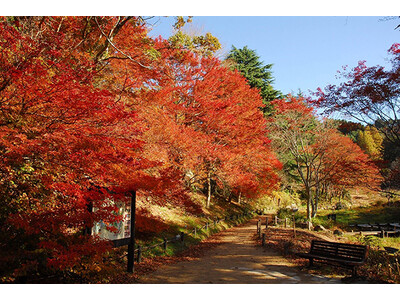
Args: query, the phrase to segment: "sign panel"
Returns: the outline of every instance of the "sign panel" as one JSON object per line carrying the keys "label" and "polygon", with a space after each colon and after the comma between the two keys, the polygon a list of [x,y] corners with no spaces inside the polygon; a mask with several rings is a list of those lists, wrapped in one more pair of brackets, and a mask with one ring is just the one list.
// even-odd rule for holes
{"label": "sign panel", "polygon": [[130,237],[130,228],[131,210],[130,205],[126,205],[123,203],[119,204],[117,203],[118,210],[118,214],[123,216],[123,221],[112,224],[119,231],[116,233],[108,231],[105,223],[101,221],[99,223],[95,223],[94,227],[92,229],[92,233],[99,236],[104,239],[113,240],[121,239]]}

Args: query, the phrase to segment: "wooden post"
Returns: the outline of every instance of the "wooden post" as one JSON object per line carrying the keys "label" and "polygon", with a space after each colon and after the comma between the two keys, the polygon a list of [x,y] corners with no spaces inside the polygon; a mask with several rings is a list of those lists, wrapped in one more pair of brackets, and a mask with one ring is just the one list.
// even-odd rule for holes
{"label": "wooden post", "polygon": [[296,238],[295,222],[295,217],[293,214],[293,228],[294,238]]}
{"label": "wooden post", "polygon": [[285,228],[287,228],[287,218],[285,218]]}
{"label": "wooden post", "polygon": [[383,230],[381,230],[381,238],[384,238],[385,236],[385,231]]}
{"label": "wooden post", "polygon": [[275,216],[275,220],[274,221],[276,227],[278,223],[278,218],[279,217]]}
{"label": "wooden post", "polygon": [[137,262],[140,263],[141,262],[142,252],[142,248],[139,244],[138,249],[137,258]]}
{"label": "wooden post", "polygon": [[208,228],[209,225],[207,221],[206,226],[205,228],[207,232]]}
{"label": "wooden post", "polygon": [[135,191],[131,191],[131,209],[130,230],[130,238],[128,246],[128,254],[127,258],[128,258],[127,266],[127,270],[130,274],[134,272],[134,258],[135,238],[135,223],[136,203],[136,191],[134,190]]}
{"label": "wooden post", "polygon": [[167,238],[164,237],[164,242],[163,244],[164,254],[167,250]]}
{"label": "wooden post", "polygon": [[[91,226],[86,226],[83,232],[85,236],[86,235],[92,235],[92,229],[93,223],[91,224],[87,224],[85,225],[89,225]],[[87,210],[91,215],[93,212],[93,202],[91,201],[89,201],[87,205]]]}
{"label": "wooden post", "polygon": [[264,232],[262,235],[262,246],[265,246],[266,244],[266,235]]}
{"label": "wooden post", "polygon": [[182,245],[184,245],[184,236],[185,236],[184,232],[180,232],[180,236]]}
{"label": "wooden post", "polygon": [[266,227],[264,228],[268,229],[268,217],[266,217],[266,225],[265,223]]}
{"label": "wooden post", "polygon": [[194,231],[194,237],[197,237],[197,228],[195,226]]}

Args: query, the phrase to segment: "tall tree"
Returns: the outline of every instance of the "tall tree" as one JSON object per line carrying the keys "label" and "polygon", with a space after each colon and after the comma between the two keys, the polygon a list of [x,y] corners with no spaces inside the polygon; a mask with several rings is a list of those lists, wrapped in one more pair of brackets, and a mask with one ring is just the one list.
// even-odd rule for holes
{"label": "tall tree", "polygon": [[290,159],[294,161],[293,165],[304,188],[307,202],[307,217],[310,222],[317,212],[319,199],[321,194],[321,187],[330,185],[342,188],[356,186],[363,186],[376,188],[380,179],[378,170],[356,144],[352,142],[350,138],[345,137],[326,123],[321,123],[315,116],[312,108],[307,105],[305,99],[290,96],[286,99],[281,99],[273,102],[276,113],[270,118],[269,123],[270,136],[275,149],[280,154],[280,158]]}
{"label": "tall tree", "polygon": [[[174,55],[167,59],[165,64],[160,63],[163,67],[163,73],[168,75],[165,81],[152,95],[152,104],[144,107],[140,102],[137,110],[141,111],[149,109],[148,116],[157,114],[157,118],[151,119],[151,124],[157,131],[150,130],[158,140],[157,144],[170,144],[176,159],[173,164],[180,169],[190,184],[199,184],[205,188],[207,198],[206,206],[210,206],[215,184],[228,183],[236,193],[250,196],[263,189],[270,191],[277,179],[274,171],[278,164],[268,144],[265,128],[265,120],[261,112],[258,108],[262,101],[258,91],[250,88],[242,76],[220,65],[218,59],[187,51],[186,46],[179,49],[174,49],[178,55]],[[243,179],[240,186],[239,180],[234,180],[239,177]],[[264,155],[251,155],[256,154],[264,153]]]}
{"label": "tall tree", "polygon": [[[257,90],[251,89],[242,76],[222,66],[220,61],[211,55],[217,45],[216,41],[210,36],[194,41],[188,46],[159,38],[149,39],[143,19],[132,17],[17,17],[0,19],[0,111],[0,257],[1,277],[28,274],[48,274],[50,270],[73,276],[100,260],[109,248],[109,243],[87,234],[87,228],[91,228],[95,222],[103,221],[110,230],[116,230],[115,222],[121,221],[116,202],[129,202],[128,192],[138,190],[144,201],[175,205],[190,209],[194,206],[188,196],[188,186],[194,175],[207,191],[209,205],[211,201],[212,185],[226,182],[237,195],[254,196],[261,190],[270,192],[278,180],[274,171],[280,166],[270,148],[265,127],[265,120],[260,110],[261,98]],[[156,231],[163,227],[155,228],[158,223],[143,221],[142,225]],[[145,214],[143,207],[138,207],[139,213]],[[142,214],[137,220],[145,220]]]}
{"label": "tall tree", "polygon": [[[133,102],[149,103],[153,92],[157,90],[165,76],[157,58],[159,53],[153,46],[157,45],[168,46],[167,42],[155,41],[147,37],[147,30],[139,17],[17,17],[0,19],[1,74],[0,85],[1,108],[0,125],[0,200],[1,270],[6,274],[40,274],[48,272],[52,267],[55,271],[67,272],[88,266],[87,262],[100,258],[108,248],[106,242],[85,234],[83,229],[92,227],[94,222],[104,221],[111,230],[116,230],[114,224],[123,218],[116,213],[118,209],[114,201],[129,202],[127,192],[140,189],[161,196],[164,204],[169,198],[173,204],[182,204],[182,181],[174,168],[144,153],[146,125],[152,122],[146,123],[134,108]],[[165,49],[166,53],[174,52],[170,49]]]}
{"label": "tall tree", "polygon": [[247,79],[250,86],[259,90],[265,106],[261,108],[264,113],[270,112],[270,102],[282,96],[281,92],[274,89],[272,85],[274,81],[272,74],[272,64],[264,64],[260,59],[255,50],[251,50],[246,46],[240,49],[233,46],[227,57],[227,61],[232,63],[232,69],[236,69]]}

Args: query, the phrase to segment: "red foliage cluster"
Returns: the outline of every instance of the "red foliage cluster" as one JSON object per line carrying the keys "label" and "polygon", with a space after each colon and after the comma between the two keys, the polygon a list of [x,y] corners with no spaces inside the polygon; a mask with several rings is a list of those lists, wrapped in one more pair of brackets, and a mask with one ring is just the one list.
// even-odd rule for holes
{"label": "red foliage cluster", "polygon": [[[274,170],[280,166],[269,146],[260,109],[261,99],[257,91],[251,89],[239,74],[222,67],[219,60],[170,45],[166,40],[148,38],[146,27],[139,18],[123,17],[17,17],[0,19],[0,105],[2,113],[0,117],[0,214],[1,240],[16,251],[12,255],[13,264],[3,261],[1,268],[6,274],[21,275],[15,265],[28,265],[40,273],[39,256],[45,253],[42,264],[63,270],[80,265],[84,256],[96,258],[107,250],[95,238],[82,235],[83,230],[101,220],[109,225],[121,219],[113,202],[128,201],[127,192],[138,189],[145,198],[163,204],[181,205],[195,211],[198,207],[192,204],[187,193],[193,184],[205,184],[207,177],[231,185],[234,190],[248,196],[271,189],[278,180]],[[163,230],[161,223],[151,222],[147,215],[140,216],[137,224],[147,231]]]}
{"label": "red foliage cluster", "polygon": [[319,200],[322,194],[326,194],[330,191],[340,191],[344,188],[357,187],[378,188],[382,179],[376,166],[362,150],[349,138],[344,136],[331,126],[326,120],[322,122],[318,120],[304,98],[290,96],[285,99],[280,99],[273,102],[276,113],[270,120],[271,134],[278,150],[286,154],[292,162],[294,172],[299,176],[304,187],[307,200],[307,219],[313,217],[317,212]]}
{"label": "red foliage cluster", "polygon": [[349,71],[345,69],[340,72],[340,78],[347,80],[337,85],[328,85],[323,91],[320,87],[315,94],[316,99],[311,102],[316,105],[325,109],[328,113],[339,112],[348,117],[352,117],[356,121],[366,124],[373,124],[377,122],[381,125],[377,127],[384,135],[386,139],[398,147],[400,144],[400,126],[398,121],[399,117],[400,105],[399,97],[400,95],[400,58],[399,43],[394,43],[388,51],[391,57],[389,61],[391,65],[391,69],[386,69],[381,66],[368,67],[365,61],[360,61],[357,66]]}
{"label": "red foliage cluster", "polygon": [[363,152],[361,148],[348,137],[343,135],[337,130],[331,127],[327,124],[316,119],[312,108],[308,106],[303,98],[290,97],[287,99],[277,100],[273,102],[276,112],[276,117],[270,121],[275,122],[281,122],[281,134],[289,145],[290,150],[295,160],[299,166],[307,169],[307,179],[310,187],[316,187],[320,184],[326,183],[332,186],[339,187],[361,187],[378,188],[382,179],[376,166],[369,158],[367,154]]}

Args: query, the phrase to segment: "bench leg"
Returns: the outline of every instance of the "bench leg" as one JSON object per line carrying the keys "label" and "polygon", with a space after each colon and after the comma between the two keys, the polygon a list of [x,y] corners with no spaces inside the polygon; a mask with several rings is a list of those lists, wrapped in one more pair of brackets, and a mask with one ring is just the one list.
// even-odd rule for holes
{"label": "bench leg", "polygon": [[312,267],[313,265],[313,258],[310,258],[309,261],[309,267]]}
{"label": "bench leg", "polygon": [[352,269],[352,277],[357,277],[357,271],[356,266],[353,266]]}

